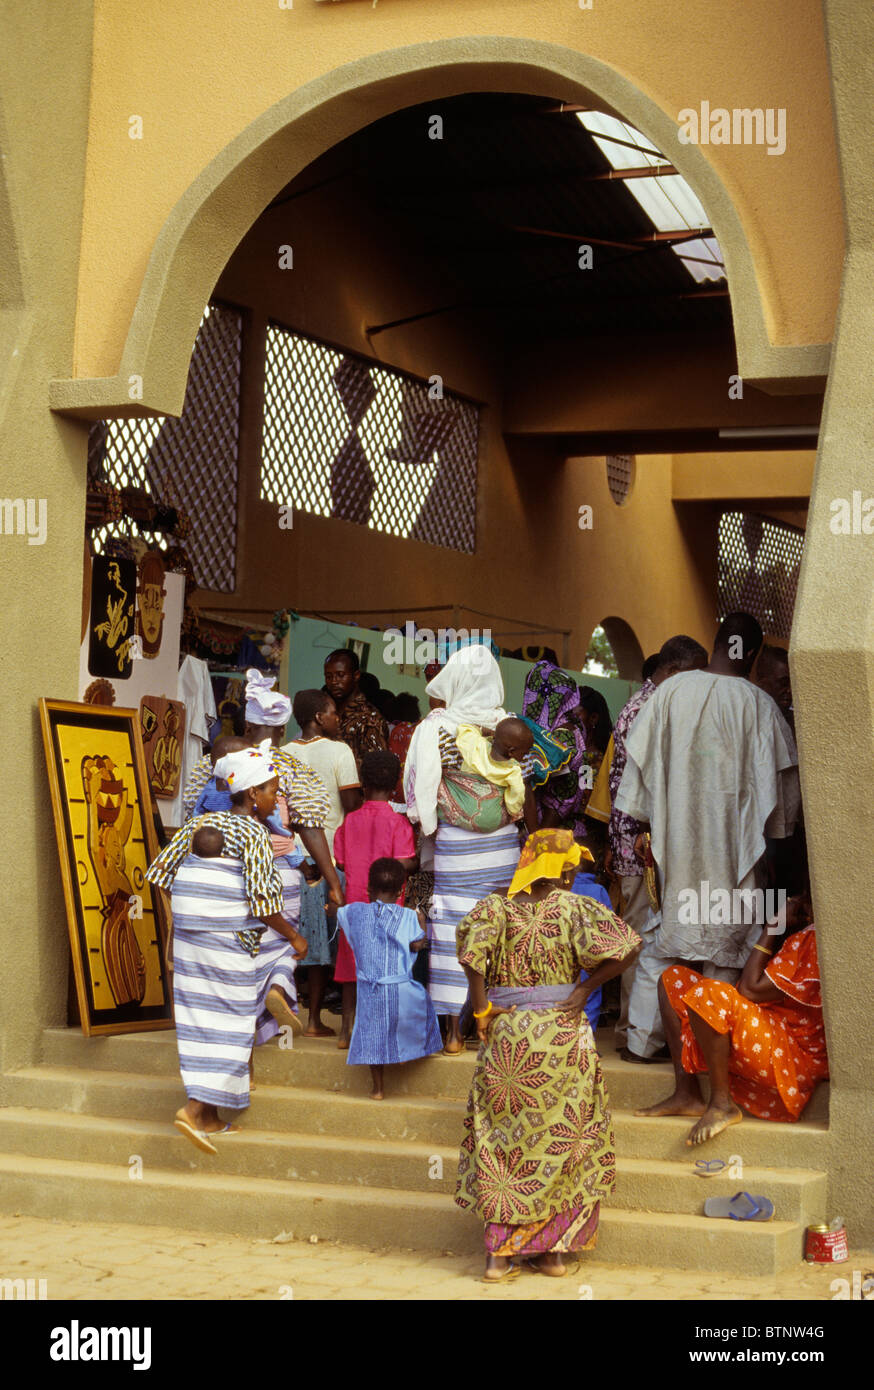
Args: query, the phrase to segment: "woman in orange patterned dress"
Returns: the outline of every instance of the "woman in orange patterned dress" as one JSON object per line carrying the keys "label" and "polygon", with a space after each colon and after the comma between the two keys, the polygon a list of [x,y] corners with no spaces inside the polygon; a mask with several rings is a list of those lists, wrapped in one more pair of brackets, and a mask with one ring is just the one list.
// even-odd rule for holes
{"label": "woman in orange patterned dress", "polygon": [[[697,1117],[686,1142],[691,1146],[705,1142],[743,1119],[740,1106],[758,1118],[785,1122],[798,1120],[818,1081],[829,1078],[816,943],[809,896],[791,897],[786,905],[787,925],[792,932],[775,954],[768,926],[764,928],[735,987],[680,965],[665,970],[659,984],[659,997],[666,1036],[675,1069],[675,1091],[664,1101],[635,1113],[642,1116],[685,1115]],[[704,1102],[697,1073],[709,1072],[711,1091],[709,1102]]]}

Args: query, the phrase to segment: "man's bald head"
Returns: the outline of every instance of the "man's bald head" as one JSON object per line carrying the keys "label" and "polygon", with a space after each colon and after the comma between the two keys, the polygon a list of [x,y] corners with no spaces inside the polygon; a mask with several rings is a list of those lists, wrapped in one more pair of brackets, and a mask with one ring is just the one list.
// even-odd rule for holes
{"label": "man's bald head", "polygon": [[750,613],[739,611],[727,614],[719,626],[714,643],[711,669],[718,667],[723,671],[742,676],[749,675],[763,641],[762,627]]}

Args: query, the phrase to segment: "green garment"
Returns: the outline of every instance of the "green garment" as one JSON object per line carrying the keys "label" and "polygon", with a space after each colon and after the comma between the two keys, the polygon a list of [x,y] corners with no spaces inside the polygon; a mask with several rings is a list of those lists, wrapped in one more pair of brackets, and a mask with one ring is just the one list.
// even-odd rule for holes
{"label": "green garment", "polygon": [[[522,1007],[496,1018],[480,1051],[468,1104],[455,1199],[461,1207],[473,1207],[484,1221],[517,1224],[535,1223],[554,1213],[577,1211],[611,1194],[615,1179],[614,1135],[598,1056],[586,1014],[573,1019],[556,1007],[543,1010]],[[457,925],[458,960],[484,975],[487,986],[524,987],[571,984],[606,960],[626,958],[640,943],[637,934],[597,902],[557,889],[540,902],[491,894]]]}

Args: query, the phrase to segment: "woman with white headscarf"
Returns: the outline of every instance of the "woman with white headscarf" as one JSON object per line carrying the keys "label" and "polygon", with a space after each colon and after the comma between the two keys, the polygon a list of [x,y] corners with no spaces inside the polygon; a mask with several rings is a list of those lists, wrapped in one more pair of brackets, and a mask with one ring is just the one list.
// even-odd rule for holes
{"label": "woman with white headscarf", "polygon": [[265,822],[275,811],[279,780],[268,743],[228,753],[216,762],[216,774],[229,785],[231,809],[212,812],[188,820],[149,867],[146,878],[171,894],[174,934],[174,1009],[180,1066],[188,1102],[176,1115],[174,1125],[201,1151],[216,1154],[214,1136],[235,1132],[235,1126],[220,1120],[218,1106],[240,1111],[249,1105],[251,1049],[280,1032],[275,1008],[269,998],[282,990],[288,1001],[286,1012],[293,1031],[300,1031],[295,1006],[294,965],[307,954],[307,943],[285,915],[282,882]]}
{"label": "woman with white headscarf", "polygon": [[[404,788],[409,818],[418,823],[433,847],[434,890],[431,909],[429,991],[436,1012],[448,1016],[445,1051],[458,1054],[464,1049],[458,1021],[468,993],[467,979],[456,954],[456,927],[478,901],[510,883],[520,854],[519,835],[506,807],[503,786],[462,770],[463,760],[456,739],[464,727],[490,734],[507,715],[503,708],[504,690],[499,665],[487,647],[472,644],[455,652],[426,688],[429,697],[442,702],[416,727],[405,763]],[[427,847],[423,844],[422,863],[427,868]]]}

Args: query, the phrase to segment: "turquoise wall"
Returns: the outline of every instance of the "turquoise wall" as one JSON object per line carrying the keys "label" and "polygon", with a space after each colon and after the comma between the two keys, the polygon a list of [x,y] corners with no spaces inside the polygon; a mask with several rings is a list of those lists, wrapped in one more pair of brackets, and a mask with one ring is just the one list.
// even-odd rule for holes
{"label": "turquoise wall", "polygon": [[[344,625],[317,619],[301,618],[292,622],[287,641],[288,661],[284,676],[284,688],[291,696],[300,689],[322,687],[324,661],[331,651],[346,645],[347,639],[352,638],[370,644],[366,669],[379,679],[380,685],[396,693],[408,691],[418,696],[423,715],[428,711],[424,673],[417,675],[384,660],[389,634],[352,625]],[[613,721],[639,683],[619,679],[585,676],[578,672],[571,672],[579,682],[597,689],[604,695]],[[499,660],[505,687],[505,707],[512,712],[521,712],[524,682],[531,665],[517,659],[504,657]],[[293,719],[289,725],[289,737],[298,731]]]}

